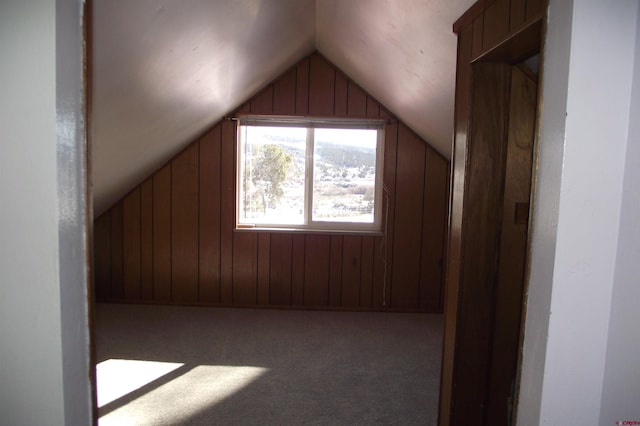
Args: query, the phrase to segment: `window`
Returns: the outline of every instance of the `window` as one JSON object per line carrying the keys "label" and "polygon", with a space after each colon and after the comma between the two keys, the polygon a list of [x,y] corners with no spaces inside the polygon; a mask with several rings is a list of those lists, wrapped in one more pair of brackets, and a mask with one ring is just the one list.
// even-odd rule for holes
{"label": "window", "polygon": [[238,130],[237,205],[237,228],[274,228],[337,231],[381,231],[381,215],[384,124],[383,120],[319,119],[304,117],[242,116]]}

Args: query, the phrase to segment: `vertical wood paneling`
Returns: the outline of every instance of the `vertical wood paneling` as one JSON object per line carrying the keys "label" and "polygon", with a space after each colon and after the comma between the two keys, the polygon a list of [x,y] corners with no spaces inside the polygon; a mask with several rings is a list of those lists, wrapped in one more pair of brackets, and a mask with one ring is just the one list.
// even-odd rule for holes
{"label": "vertical wood paneling", "polygon": [[274,100],[273,91],[273,85],[269,85],[257,95],[251,99],[250,104],[250,112],[253,114],[271,114],[273,110],[273,98]]}
{"label": "vertical wood paneling", "polygon": [[309,102],[309,114],[319,116],[331,116],[334,112],[334,100],[335,78],[336,71],[334,67],[329,64],[326,60],[318,55],[315,55],[310,58],[310,79]]}
{"label": "vertical wood paneling", "polygon": [[[385,236],[296,234],[261,232],[235,232],[235,122],[222,121],[136,190],[139,199],[137,229],[132,228],[136,220],[127,221],[127,231],[123,230],[122,203],[110,210],[108,223],[119,214],[121,218],[108,226],[109,247],[102,257],[109,273],[102,273],[102,298],[122,299],[124,295],[124,241],[122,235],[126,233],[128,251],[137,251],[133,243],[137,234],[139,256],[128,257],[128,286],[142,288],[142,298],[164,303],[186,303],[331,307],[398,308],[390,299],[395,257],[399,259],[400,269],[406,266],[403,238],[396,239],[396,166],[405,167],[404,159],[415,157],[414,144],[425,145],[409,131],[403,131],[399,145],[397,121],[386,126],[385,149],[383,216],[388,219]],[[243,105],[238,113],[371,117],[381,116],[393,119],[391,114],[320,55],[315,54],[303,60]],[[403,178],[403,188],[423,188],[424,175]],[[419,210],[412,223],[402,224],[405,228],[423,229]],[[402,294],[405,285],[396,273],[394,283]],[[419,252],[409,253],[408,258],[430,256]],[[415,294],[413,303],[404,303],[413,308],[419,303]],[[412,262],[411,271],[420,270]],[[126,298],[136,301],[139,295]],[[140,278],[136,284],[136,267]]]}
{"label": "vertical wood paneling", "polygon": [[171,191],[171,168],[170,164],[164,167],[153,176],[153,253],[154,251],[153,264],[154,300],[164,302],[171,300]]}
{"label": "vertical wood paneling", "polygon": [[367,117],[378,117],[380,114],[380,107],[378,103],[372,98],[369,95],[367,98],[366,113]]}
{"label": "vertical wood paneling", "polygon": [[257,303],[260,305],[269,305],[270,266],[270,262],[271,256],[270,252],[271,238],[270,234],[265,232],[260,232],[258,236],[258,273],[257,281],[258,288],[257,293]]}
{"label": "vertical wood paneling", "polygon": [[361,265],[360,278],[360,301],[359,306],[364,307],[368,307],[372,306],[373,273],[374,261],[374,237],[370,236],[363,236],[362,239]]}
{"label": "vertical wood paneling", "polygon": [[340,71],[336,71],[335,79],[334,100],[334,115],[339,117],[343,117],[347,116],[348,92],[348,80],[346,76]]}
{"label": "vertical wood paneling", "polygon": [[473,58],[481,54],[483,50],[484,19],[484,15],[481,15],[473,21],[472,30],[473,34],[472,39],[471,52]]}
{"label": "vertical wood paneling", "polygon": [[111,210],[111,260],[112,264],[111,279],[111,297],[115,299],[122,299],[124,296],[124,273],[123,240],[123,202],[118,202]]}
{"label": "vertical wood paneling", "polygon": [[347,115],[355,117],[365,117],[367,109],[367,95],[361,88],[351,81],[348,81],[348,98]]}
{"label": "vertical wood paneling", "polygon": [[240,106],[241,107],[237,109],[235,113],[238,114],[249,114],[251,111],[251,101],[247,101]]}
{"label": "vertical wood paneling", "polygon": [[297,70],[296,68],[292,68],[273,84],[274,89],[273,102],[273,114],[280,115],[290,115],[295,114],[296,106],[296,92]]}
{"label": "vertical wood paneling", "polygon": [[221,161],[220,165],[221,175],[220,236],[221,245],[220,288],[220,299],[221,303],[228,304],[232,303],[233,291],[233,230],[235,226],[235,123],[230,121],[223,121],[221,125]]}
{"label": "vertical wood paneling", "polygon": [[341,306],[356,307],[360,305],[360,283],[362,248],[362,236],[345,235],[343,240],[342,279]]}
{"label": "vertical wood paneling", "polygon": [[94,234],[95,290],[96,300],[108,300],[111,296],[111,251],[110,210],[101,215],[95,222],[94,227]]}
{"label": "vertical wood paneling", "polygon": [[237,304],[244,305],[255,304],[257,301],[257,234],[248,232],[237,232],[233,234],[233,291],[232,302]]}
{"label": "vertical wood paneling", "polygon": [[484,13],[483,38],[483,50],[490,49],[506,38],[509,33],[509,29],[510,9],[509,0],[494,0],[487,8]]}
{"label": "vertical wood paneling", "polygon": [[123,272],[124,276],[124,298],[130,300],[137,300],[141,298],[140,278],[141,254],[140,241],[140,188],[138,187],[126,196],[123,201],[123,254],[124,268]]}
{"label": "vertical wood paneling", "polygon": [[526,9],[526,20],[530,20],[544,13],[544,9],[548,0],[527,0]]}
{"label": "vertical wood paneling", "polygon": [[427,148],[426,159],[423,206],[424,216],[424,222],[422,236],[422,251],[419,307],[432,312],[441,311],[443,272],[443,252],[447,215],[447,198],[448,166],[446,161],[433,150]]}
{"label": "vertical wood paneling", "polygon": [[305,251],[304,304],[307,306],[328,306],[329,286],[330,254],[330,236],[324,235],[307,235],[305,243]]}
{"label": "vertical wood paneling", "polygon": [[392,276],[392,287],[391,300],[394,307],[418,308],[420,272],[420,260],[423,206],[423,187],[425,167],[425,146],[406,126],[401,125],[399,129],[398,148],[398,162],[396,187],[395,232],[393,243],[394,260]]}
{"label": "vertical wood paneling", "polygon": [[195,303],[198,299],[198,261],[199,257],[198,246],[198,144],[193,144],[174,159],[172,163],[171,195],[172,211],[171,221],[172,261],[172,300],[183,303]]}
{"label": "vertical wood paneling", "polygon": [[526,19],[526,12],[527,0],[511,0],[510,17],[510,31],[512,32],[516,30],[523,25]]}
{"label": "vertical wood paneling", "polygon": [[304,305],[304,284],[305,248],[305,235],[298,234],[294,234],[292,238],[292,266],[291,270],[292,288],[292,295],[291,299],[294,306],[300,306]]}
{"label": "vertical wood paneling", "polygon": [[275,233],[271,235],[270,261],[271,259],[270,270],[270,294],[269,300],[270,304],[279,305],[289,305],[291,302],[291,273],[292,267],[291,263],[292,259],[292,238],[290,234]]}
{"label": "vertical wood paneling", "polygon": [[372,286],[371,305],[376,308],[381,308],[386,306],[386,301],[388,301],[388,292],[385,286],[385,282],[388,281],[386,276],[387,254],[386,255],[387,242],[386,238],[377,236],[374,239],[373,277]]}
{"label": "vertical wood paneling", "polygon": [[220,301],[220,167],[221,126],[217,125],[200,140],[199,147],[199,268],[199,301],[206,303],[216,303]]}
{"label": "vertical wood paneling", "polygon": [[141,299],[148,301],[153,300],[153,219],[153,186],[152,179],[148,179],[140,187],[140,202],[141,248],[140,277]]}
{"label": "vertical wood paneling", "polygon": [[330,238],[330,255],[329,288],[329,302],[331,306],[341,306],[342,282],[343,245],[343,236],[337,235],[332,235]]}
{"label": "vertical wood paneling", "polygon": [[310,60],[308,58],[298,63],[296,70],[296,91],[295,114],[302,115],[307,115],[309,112],[309,76]]}

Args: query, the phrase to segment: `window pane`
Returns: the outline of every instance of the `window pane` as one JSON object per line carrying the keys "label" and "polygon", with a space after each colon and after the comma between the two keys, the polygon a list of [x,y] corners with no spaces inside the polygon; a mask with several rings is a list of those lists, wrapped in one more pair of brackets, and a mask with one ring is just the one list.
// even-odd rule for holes
{"label": "window pane", "polygon": [[304,224],[304,178],[306,142],[306,128],[260,126],[241,126],[241,166],[239,215],[240,223],[259,224]]}
{"label": "window pane", "polygon": [[377,130],[351,129],[323,129],[315,129],[314,162],[313,206],[312,220],[317,221],[374,223],[376,158]]}

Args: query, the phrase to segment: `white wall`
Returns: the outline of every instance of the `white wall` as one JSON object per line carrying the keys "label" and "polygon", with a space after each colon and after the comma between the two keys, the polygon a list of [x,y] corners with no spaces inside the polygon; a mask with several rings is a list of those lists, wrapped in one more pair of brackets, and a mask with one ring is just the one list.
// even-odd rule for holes
{"label": "white wall", "polygon": [[[86,280],[68,272],[66,268],[83,269],[85,251],[83,245],[65,243],[70,235],[84,239],[84,226],[79,227],[77,210],[82,210],[73,189],[59,188],[71,196],[58,197],[58,171],[65,167],[69,173],[84,175],[81,169],[81,157],[85,154],[77,152],[78,90],[81,86],[76,69],[68,81],[57,80],[56,66],[78,66],[81,53],[74,48],[62,55],[57,54],[56,45],[61,30],[78,39],[80,24],[77,19],[80,1],[68,0],[29,1],[14,0],[0,2],[0,137],[2,141],[0,160],[0,354],[0,423],[10,425],[81,425],[90,423],[86,306]],[[80,354],[69,356],[66,344],[80,349]],[[77,217],[70,220],[60,220],[69,211]],[[60,104],[62,92],[67,94],[64,109]],[[73,298],[83,300],[76,306],[68,306]],[[75,404],[81,407],[66,413],[65,400],[67,408]],[[74,252],[61,255],[61,250]]]}
{"label": "white wall", "polygon": [[627,141],[621,213],[611,313],[610,318],[603,391],[600,418],[600,425],[612,424],[616,421],[633,420],[640,421],[640,275],[638,265],[640,258],[640,191],[638,187],[640,183],[640,7],[636,21],[635,56],[631,102],[629,130]]}
{"label": "white wall", "polygon": [[[518,414],[518,425],[598,424],[601,420],[601,400],[604,406],[603,389],[609,332],[630,332],[628,328],[609,324],[614,286],[626,288],[630,276],[638,277],[639,263],[622,265],[617,250],[632,245],[617,241],[632,221],[625,222],[625,215],[632,212],[623,196],[625,157],[630,119],[630,107],[638,7],[638,0],[620,0],[615,2],[551,0],[543,70],[539,157],[533,221],[530,282],[527,303],[522,377]],[[616,370],[637,369],[637,362],[617,366]],[[620,419],[602,417],[602,424],[613,424]],[[630,397],[640,401],[640,393]]]}

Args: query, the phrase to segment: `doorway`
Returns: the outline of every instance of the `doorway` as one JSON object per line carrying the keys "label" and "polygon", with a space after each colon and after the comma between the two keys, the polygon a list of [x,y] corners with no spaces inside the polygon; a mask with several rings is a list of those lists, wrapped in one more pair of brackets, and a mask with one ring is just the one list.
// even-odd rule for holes
{"label": "doorway", "polygon": [[537,79],[534,73],[523,64],[513,65],[507,63],[480,62],[473,64],[471,112],[468,155],[464,231],[466,244],[462,270],[463,283],[457,325],[452,401],[451,424],[509,425],[512,417],[515,388],[527,251],[528,223],[537,99]]}

